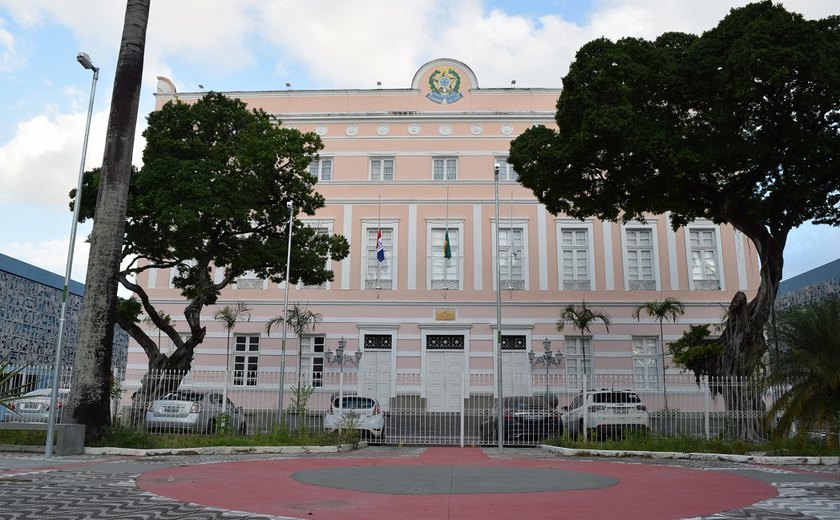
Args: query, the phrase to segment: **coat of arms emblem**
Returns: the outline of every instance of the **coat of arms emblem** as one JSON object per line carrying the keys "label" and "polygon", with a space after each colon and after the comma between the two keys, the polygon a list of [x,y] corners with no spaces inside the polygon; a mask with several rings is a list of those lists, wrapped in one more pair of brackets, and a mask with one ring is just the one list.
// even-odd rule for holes
{"label": "coat of arms emblem", "polygon": [[461,78],[457,71],[451,68],[438,68],[430,74],[428,82],[430,90],[426,97],[432,101],[439,104],[450,104],[456,102],[463,96],[460,92],[460,88]]}

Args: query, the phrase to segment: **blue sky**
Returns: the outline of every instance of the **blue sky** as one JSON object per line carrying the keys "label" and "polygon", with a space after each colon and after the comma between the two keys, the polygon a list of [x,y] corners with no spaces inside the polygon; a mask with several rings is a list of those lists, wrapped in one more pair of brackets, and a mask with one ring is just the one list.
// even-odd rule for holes
{"label": "blue sky", "polygon": [[[519,87],[558,87],[578,47],[595,38],[633,36],[653,38],[665,31],[704,32],[745,1],[707,0],[700,2],[680,0],[399,0],[173,0],[152,2],[140,110],[141,127],[153,107],[157,76],[169,77],[180,91],[213,90],[283,90],[287,81],[295,88],[373,88],[379,80],[384,88],[406,88],[419,67],[432,59],[446,57],[462,60],[475,71],[481,87],[507,86],[515,78]],[[0,252],[60,274],[64,274],[70,229],[67,192],[75,186],[79,169],[86,112],[92,77],[75,59],[77,51],[85,51],[100,69],[86,168],[100,165],[125,3],[117,0],[0,0],[0,181]],[[808,225],[792,232],[786,251],[785,276],[790,277],[840,257],[840,228]],[[785,6],[812,19],[840,13],[838,0],[786,0]],[[79,229],[72,278],[84,281],[89,224]],[[139,138],[133,160],[139,166],[143,144]]]}

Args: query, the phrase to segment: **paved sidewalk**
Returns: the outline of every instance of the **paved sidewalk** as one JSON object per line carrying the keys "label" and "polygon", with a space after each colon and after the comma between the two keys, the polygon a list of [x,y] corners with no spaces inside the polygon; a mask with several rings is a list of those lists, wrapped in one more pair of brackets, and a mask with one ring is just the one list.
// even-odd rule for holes
{"label": "paved sidewalk", "polygon": [[0,453],[0,519],[234,519],[401,519],[572,519],[600,518],[645,519],[699,518],[706,519],[840,519],[840,468],[836,466],[771,466],[722,461],[581,458],[564,456],[536,448],[456,448],[370,447],[350,452],[330,454],[182,455],[135,457],[116,455],[91,455],[45,459],[39,455]]}

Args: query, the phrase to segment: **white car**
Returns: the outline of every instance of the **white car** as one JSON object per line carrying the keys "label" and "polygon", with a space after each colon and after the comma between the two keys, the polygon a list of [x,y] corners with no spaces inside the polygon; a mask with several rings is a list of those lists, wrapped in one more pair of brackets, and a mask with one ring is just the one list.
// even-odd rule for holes
{"label": "white car", "polygon": [[572,438],[577,438],[584,432],[584,420],[586,420],[586,428],[589,438],[599,439],[611,436],[621,436],[625,433],[634,431],[645,432],[649,430],[650,422],[648,411],[646,406],[635,392],[627,390],[601,389],[588,391],[584,399],[583,393],[577,395],[569,406],[564,406],[562,417],[564,428]]}
{"label": "white car", "polygon": [[344,395],[343,400],[337,395],[333,396],[330,407],[324,418],[324,429],[330,431],[352,428],[361,432],[365,438],[372,440],[378,440],[382,438],[385,425],[385,419],[378,401],[374,398],[352,394]]}
{"label": "white car", "polygon": [[[39,422],[44,423],[48,423],[52,389],[46,388],[29,392],[9,403],[9,408],[4,417],[4,421],[9,422]],[[57,395],[57,406],[55,422],[60,424],[62,417],[62,409],[69,396],[69,389],[59,389]]]}
{"label": "white car", "polygon": [[215,433],[219,426],[220,416],[227,410],[232,431],[241,435],[245,435],[247,431],[245,414],[242,408],[237,406],[228,398],[226,407],[222,394],[188,390],[180,390],[168,394],[154,401],[149,405],[146,415],[146,426],[149,431],[171,432],[176,431],[191,431],[199,433]]}

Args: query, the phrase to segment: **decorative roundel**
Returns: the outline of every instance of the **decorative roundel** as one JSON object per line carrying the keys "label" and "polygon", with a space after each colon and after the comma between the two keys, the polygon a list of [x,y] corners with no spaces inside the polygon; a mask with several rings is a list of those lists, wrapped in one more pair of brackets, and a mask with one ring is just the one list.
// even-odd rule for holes
{"label": "decorative roundel", "polygon": [[346,127],[346,134],[349,136],[353,136],[357,134],[358,130],[357,126],[353,125],[350,125]]}
{"label": "decorative roundel", "polygon": [[377,132],[378,134],[383,136],[389,133],[389,126],[384,124],[382,124],[377,127]]}
{"label": "decorative roundel", "polygon": [[481,125],[479,124],[473,124],[470,129],[471,133],[474,135],[478,135],[482,133],[483,129]]}
{"label": "decorative roundel", "polygon": [[416,124],[410,124],[408,127],[408,132],[413,135],[416,135],[420,133],[421,129],[420,125]]}
{"label": "decorative roundel", "polygon": [[446,124],[441,124],[438,130],[441,135],[449,135],[452,133],[452,129],[450,125]]}
{"label": "decorative roundel", "polygon": [[505,135],[509,135],[513,132],[513,128],[512,125],[508,124],[504,124],[501,128],[501,132]]}
{"label": "decorative roundel", "polygon": [[327,133],[327,129],[326,127],[322,125],[323,126],[318,126],[315,130],[316,134],[320,136],[324,135]]}

